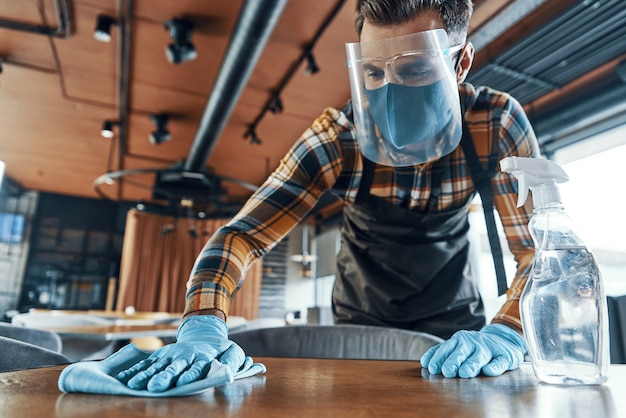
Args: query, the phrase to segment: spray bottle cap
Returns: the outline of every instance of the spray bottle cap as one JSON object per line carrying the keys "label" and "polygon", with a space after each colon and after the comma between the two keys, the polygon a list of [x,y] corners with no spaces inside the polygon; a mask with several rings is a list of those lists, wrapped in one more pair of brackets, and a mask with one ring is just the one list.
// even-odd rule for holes
{"label": "spray bottle cap", "polygon": [[560,195],[557,183],[562,183],[568,181],[569,177],[561,167],[553,161],[542,158],[510,157],[506,157],[500,161],[501,171],[513,174],[518,180],[518,207],[522,206],[525,202],[527,198],[529,188],[533,193],[533,203],[535,207],[540,207],[550,203],[561,203]]}

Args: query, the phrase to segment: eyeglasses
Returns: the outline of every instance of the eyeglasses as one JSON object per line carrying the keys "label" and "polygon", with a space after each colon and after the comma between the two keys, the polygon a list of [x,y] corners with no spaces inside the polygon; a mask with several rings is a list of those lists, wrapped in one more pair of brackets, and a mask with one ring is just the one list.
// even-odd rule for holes
{"label": "eyeglasses", "polygon": [[364,82],[367,89],[375,89],[383,86],[389,83],[400,84],[410,86],[419,86],[428,85],[440,80],[446,75],[445,72],[450,70],[441,58],[453,55],[461,50],[463,45],[444,49],[442,52],[436,51],[409,51],[398,54],[388,58],[379,57],[371,58],[363,58],[359,60],[363,73]]}

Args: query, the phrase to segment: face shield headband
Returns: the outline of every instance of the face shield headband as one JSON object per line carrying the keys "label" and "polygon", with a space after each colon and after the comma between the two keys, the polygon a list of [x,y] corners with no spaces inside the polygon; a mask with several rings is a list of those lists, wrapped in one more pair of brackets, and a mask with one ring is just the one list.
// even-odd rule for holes
{"label": "face shield headband", "polygon": [[392,166],[409,166],[433,161],[452,152],[460,142],[462,132],[460,102],[452,58],[459,48],[449,48],[446,31],[438,29],[399,37],[359,43],[347,43],[346,47],[357,139],[360,150],[365,157],[377,163]]}

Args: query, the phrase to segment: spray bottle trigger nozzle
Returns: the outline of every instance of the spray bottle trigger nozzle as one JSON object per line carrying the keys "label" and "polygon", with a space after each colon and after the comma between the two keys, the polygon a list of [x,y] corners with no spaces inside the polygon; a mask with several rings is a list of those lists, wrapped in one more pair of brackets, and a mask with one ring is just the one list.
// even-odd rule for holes
{"label": "spray bottle trigger nozzle", "polygon": [[526,183],[526,177],[523,172],[512,172],[518,180],[518,196],[517,207],[522,207],[526,201],[528,196],[529,188]]}
{"label": "spray bottle trigger nozzle", "polygon": [[518,207],[523,206],[527,198],[529,190],[533,191],[534,206],[536,207],[549,201],[560,201],[557,184],[568,180],[568,176],[558,164],[552,161],[541,158],[515,157],[505,157],[500,162],[501,171],[513,174],[518,179]]}

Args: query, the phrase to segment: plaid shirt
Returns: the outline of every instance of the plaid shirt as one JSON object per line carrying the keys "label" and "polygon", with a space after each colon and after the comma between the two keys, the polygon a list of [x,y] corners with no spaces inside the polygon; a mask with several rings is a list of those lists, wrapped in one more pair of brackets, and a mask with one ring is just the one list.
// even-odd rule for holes
{"label": "plaid shirt", "polygon": [[[242,284],[247,268],[266,253],[298,224],[314,206],[324,192],[329,191],[348,204],[354,203],[361,178],[362,162],[354,134],[355,126],[343,112],[329,107],[297,141],[282,160],[279,166],[253,195],[238,214],[209,240],[198,258],[188,282],[185,313],[206,309],[218,309],[228,314],[231,298]],[[461,104],[470,95],[477,98],[471,109],[464,111],[464,117],[472,136],[479,159],[486,166],[490,152],[497,153],[499,161],[506,156],[539,157],[539,147],[529,122],[520,104],[509,95],[483,87],[476,89],[467,82],[460,86]],[[521,331],[519,312],[519,298],[525,284],[534,253],[533,244],[527,228],[532,209],[517,207],[517,182],[509,174],[500,172],[498,167],[492,181],[494,202],[502,223],[509,247],[517,263],[517,271],[507,293],[507,300],[493,320]],[[424,211],[430,195],[431,163],[408,167],[393,167],[376,165],[371,193],[397,204],[409,205],[410,210]],[[442,175],[441,191],[438,199],[437,210],[444,211],[464,206],[476,193],[461,146],[444,158],[448,161]],[[339,132],[350,131],[349,140],[339,138]]]}

